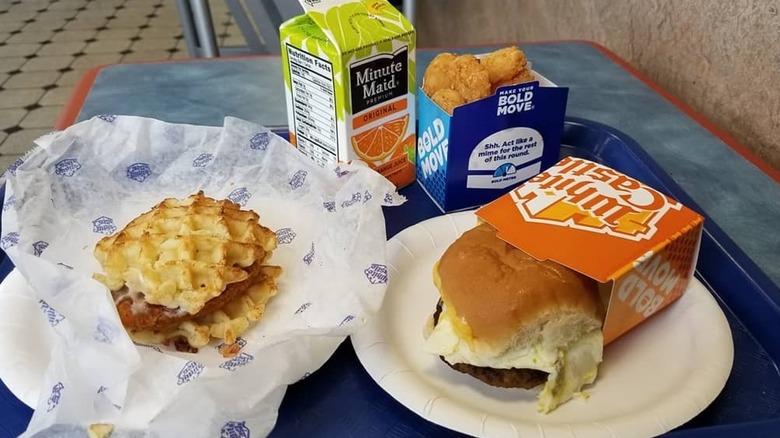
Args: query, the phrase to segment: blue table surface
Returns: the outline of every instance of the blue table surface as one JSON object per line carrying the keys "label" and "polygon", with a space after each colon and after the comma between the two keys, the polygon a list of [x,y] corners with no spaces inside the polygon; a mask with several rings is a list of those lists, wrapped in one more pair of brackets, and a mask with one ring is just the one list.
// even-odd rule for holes
{"label": "blue table surface", "polygon": [[[536,70],[558,85],[570,88],[567,115],[597,121],[622,131],[639,143],[694,200],[776,284],[780,286],[780,234],[775,231],[780,219],[780,185],[687,115],[608,57],[595,46],[580,41],[521,45]],[[271,127],[287,126],[280,57],[254,57],[238,59],[202,60],[176,63],[148,63],[111,66],[100,70],[77,118],[78,122],[99,114],[129,114],[156,118],[172,122],[220,126],[225,116],[235,116]],[[418,84],[427,63],[442,49],[420,49],[417,53]],[[498,47],[446,49],[458,53],[488,52]]]}

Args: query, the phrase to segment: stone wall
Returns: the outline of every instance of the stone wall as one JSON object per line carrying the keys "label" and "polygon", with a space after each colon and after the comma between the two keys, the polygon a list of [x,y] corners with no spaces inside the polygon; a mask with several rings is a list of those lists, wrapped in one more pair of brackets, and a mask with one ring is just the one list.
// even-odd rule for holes
{"label": "stone wall", "polygon": [[588,40],[602,44],[741,143],[775,168],[780,169],[780,1],[762,1],[630,0],[620,1],[598,0],[418,0],[416,21],[419,47],[571,39]]}

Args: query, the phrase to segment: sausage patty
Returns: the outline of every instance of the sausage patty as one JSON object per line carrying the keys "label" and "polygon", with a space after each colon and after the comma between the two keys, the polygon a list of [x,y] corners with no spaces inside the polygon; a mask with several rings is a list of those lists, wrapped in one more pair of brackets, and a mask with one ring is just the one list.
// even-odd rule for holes
{"label": "sausage patty", "polygon": [[[463,363],[449,364],[442,355],[440,359],[453,369],[462,373],[467,374],[491,386],[506,388],[519,388],[530,389],[545,383],[548,377],[548,373],[539,370],[531,369],[520,369],[516,368],[506,369],[501,369],[486,367],[481,367]],[[442,311],[442,300],[438,301],[433,317],[434,327],[438,322],[439,315]]]}

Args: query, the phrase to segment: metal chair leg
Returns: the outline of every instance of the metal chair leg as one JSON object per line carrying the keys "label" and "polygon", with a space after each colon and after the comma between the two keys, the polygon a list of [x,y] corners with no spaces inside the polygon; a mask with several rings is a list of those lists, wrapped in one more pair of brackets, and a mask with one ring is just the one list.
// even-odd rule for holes
{"label": "metal chair leg", "polygon": [[406,17],[409,22],[414,26],[415,16],[415,0],[403,0],[402,7],[402,12]]}
{"label": "metal chair leg", "polygon": [[201,51],[203,56],[209,58],[219,56],[219,49],[217,44],[209,6],[207,0],[190,0],[190,6],[195,27],[197,33]]}
{"label": "metal chair leg", "polygon": [[190,57],[195,58],[199,56],[197,37],[192,19],[192,14],[190,9],[188,0],[177,0],[176,2],[180,22],[187,51]]}
{"label": "metal chair leg", "polygon": [[227,5],[241,32],[243,37],[247,44],[250,53],[266,53],[264,45],[258,36],[256,31],[241,0],[225,0]]}

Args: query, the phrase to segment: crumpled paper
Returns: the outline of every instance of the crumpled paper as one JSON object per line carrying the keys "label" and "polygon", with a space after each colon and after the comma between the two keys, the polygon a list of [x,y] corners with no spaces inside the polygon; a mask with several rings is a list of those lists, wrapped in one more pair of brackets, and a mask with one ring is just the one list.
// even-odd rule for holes
{"label": "crumpled paper", "polygon": [[[37,139],[38,148],[9,171],[0,244],[40,298],[42,311],[58,337],[42,386],[42,394],[25,436],[83,436],[85,428],[96,423],[114,424],[113,436],[154,437],[263,437],[272,431],[286,387],[319,368],[343,341],[379,309],[386,289],[385,232],[382,207],[403,203],[392,184],[364,165],[356,164],[320,168],[268,129],[234,118],[226,118],[222,127],[183,125],[130,116],[100,116]],[[94,244],[167,197],[183,198],[201,189],[214,199],[227,198],[259,213],[262,223],[276,232],[280,244],[269,263],[284,267],[277,296],[271,300],[261,321],[241,337],[243,348],[238,356],[227,360],[218,353],[216,342],[194,354],[177,352],[165,347],[135,345],[123,329],[108,290],[91,276],[102,269],[93,256]]]}

